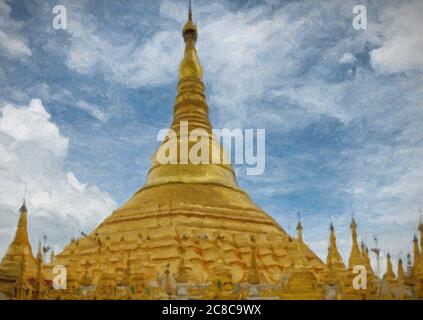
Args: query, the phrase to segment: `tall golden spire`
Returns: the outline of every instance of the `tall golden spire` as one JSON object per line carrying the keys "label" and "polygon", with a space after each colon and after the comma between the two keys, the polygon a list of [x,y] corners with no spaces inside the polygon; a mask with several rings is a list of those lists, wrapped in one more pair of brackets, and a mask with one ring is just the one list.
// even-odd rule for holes
{"label": "tall golden spire", "polygon": [[[153,157],[153,161],[145,187],[156,186],[171,183],[203,183],[218,185],[230,188],[238,192],[240,192],[233,169],[220,143],[213,134],[208,115],[208,107],[205,94],[205,87],[203,81],[203,72],[195,47],[198,35],[197,27],[194,23],[190,4],[188,15],[188,19],[183,28],[182,34],[185,44],[184,54],[179,67],[179,79],[177,87],[177,94],[174,106],[174,115],[171,128],[176,134],[163,142]],[[192,159],[183,155],[189,153],[197,141],[193,141],[187,137],[196,129],[202,129],[202,134],[199,138],[208,140],[210,148],[204,158],[209,161],[197,163],[192,163]],[[169,150],[169,146],[176,146],[178,151],[170,161],[169,165],[159,161],[158,155],[163,154],[163,150]],[[204,150],[201,150],[202,155]]]}
{"label": "tall golden spire", "polygon": [[15,237],[13,241],[14,244],[27,246],[31,247],[29,242],[27,230],[27,209],[25,200],[24,198],[22,205],[19,210],[20,214],[20,215],[16,232]]}
{"label": "tall golden spire", "polygon": [[12,247],[19,248],[32,256],[32,249],[29,240],[27,228],[27,210],[25,198],[19,210],[20,214],[16,231],[14,239],[10,246],[10,248]]}
{"label": "tall golden spire", "polygon": [[392,265],[391,261],[391,257],[389,253],[387,255],[387,270],[384,276],[384,279],[387,280],[394,280],[395,276]]}
{"label": "tall golden spire", "polygon": [[349,269],[353,269],[355,265],[360,265],[362,262],[357,236],[357,225],[354,218],[352,218],[352,221],[350,226],[351,230],[352,240],[352,247],[349,259],[348,265]]}
{"label": "tall golden spire", "polygon": [[330,227],[330,242],[328,250],[327,262],[327,266],[331,269],[333,269],[337,271],[341,271],[345,270],[345,266],[343,262],[342,258],[338,250],[336,242],[336,238],[333,224],[331,222]]}

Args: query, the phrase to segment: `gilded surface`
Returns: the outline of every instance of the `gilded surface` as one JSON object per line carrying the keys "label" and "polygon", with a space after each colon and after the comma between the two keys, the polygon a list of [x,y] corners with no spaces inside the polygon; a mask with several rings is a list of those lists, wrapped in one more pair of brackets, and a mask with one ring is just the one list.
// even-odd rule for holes
{"label": "gilded surface", "polygon": [[[239,188],[231,164],[192,164],[164,165],[157,161],[155,153],[144,188],[137,191],[127,203],[113,213],[86,237],[72,240],[59,255],[53,256],[50,263],[41,265],[43,258],[41,251],[34,259],[27,235],[27,211],[23,205],[15,237],[0,265],[0,289],[11,297],[21,299],[39,298],[48,299],[189,299],[385,299],[390,298],[407,299],[422,298],[423,278],[423,263],[417,239],[415,240],[414,263],[405,273],[400,263],[397,279],[388,258],[388,271],[381,280],[372,271],[367,247],[358,245],[356,221],[351,222],[352,247],[347,269],[338,251],[334,229],[331,225],[327,262],[322,262],[308,247],[302,239],[302,225],[298,225],[298,238],[291,237],[267,214],[254,204],[246,193]],[[218,148],[213,148],[210,157],[225,158],[223,149],[212,134],[202,76],[202,68],[195,48],[197,29],[190,15],[183,29],[185,52],[179,68],[179,79],[171,128],[179,133],[181,121],[188,121],[190,131],[201,127],[208,132],[207,138]],[[68,275],[66,290],[53,290],[50,283],[54,276],[51,269],[56,265],[66,266]],[[353,267],[362,264],[369,273],[366,290],[353,289]],[[180,136],[176,135],[177,145],[181,145]],[[178,153],[178,163],[182,156]]]}

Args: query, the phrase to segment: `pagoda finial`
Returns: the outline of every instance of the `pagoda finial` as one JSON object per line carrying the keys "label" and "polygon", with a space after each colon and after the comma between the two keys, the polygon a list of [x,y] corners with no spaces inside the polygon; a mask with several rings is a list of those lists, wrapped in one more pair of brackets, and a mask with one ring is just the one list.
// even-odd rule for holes
{"label": "pagoda finial", "polygon": [[19,210],[21,214],[22,213],[24,212],[27,213],[26,200],[24,196],[22,204]]}
{"label": "pagoda finial", "polygon": [[195,24],[193,23],[192,14],[192,9],[191,0],[189,0],[188,17],[188,19],[184,26],[183,31],[183,36],[186,43],[190,42],[187,40],[194,40],[194,42],[196,41],[197,37],[197,28]]}
{"label": "pagoda finial", "polygon": [[353,232],[357,229],[357,226],[354,215],[352,217],[351,224],[350,226]]}
{"label": "pagoda finial", "polygon": [[330,223],[330,245],[333,246],[333,245],[336,246],[336,238],[334,230],[334,226],[333,223]]}
{"label": "pagoda finial", "polygon": [[351,228],[351,232],[352,236],[353,246],[356,245],[358,249],[357,231],[357,225],[354,217],[353,216],[350,227]]}
{"label": "pagoda finial", "polygon": [[191,79],[196,79],[201,81],[202,77],[202,68],[196,52],[195,45],[197,38],[198,33],[197,28],[192,19],[192,14],[191,1],[189,1],[188,19],[183,28],[182,34],[184,39],[185,45],[185,49],[184,56],[181,62],[179,69],[179,80],[190,78]]}
{"label": "pagoda finial", "polygon": [[301,222],[301,215],[299,211],[298,213],[298,222],[296,230],[297,230],[297,237],[300,242],[303,242],[302,230],[303,230]]}

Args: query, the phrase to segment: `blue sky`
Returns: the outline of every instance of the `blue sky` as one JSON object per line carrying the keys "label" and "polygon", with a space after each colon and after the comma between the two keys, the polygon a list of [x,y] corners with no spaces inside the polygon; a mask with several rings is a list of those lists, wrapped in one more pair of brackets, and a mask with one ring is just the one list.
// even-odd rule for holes
{"label": "blue sky", "polygon": [[[423,204],[423,126],[423,41],[421,36],[423,4],[419,1],[193,1],[194,18],[199,28],[198,52],[203,67],[212,124],[218,128],[266,128],[266,170],[262,176],[247,176],[243,167],[236,168],[239,183],[263,209],[276,218],[289,233],[295,233],[297,213],[301,212],[305,239],[323,259],[326,255],[329,222],[334,221],[343,257],[349,256],[349,223],[353,213],[358,221],[361,238],[373,246],[372,235],[377,235],[385,255],[389,250],[395,259],[408,253]],[[0,232],[0,254],[13,237],[19,205],[26,189],[29,209],[31,238],[34,244],[44,233],[59,249],[73,235],[89,231],[115,208],[123,204],[143,183],[155,148],[157,132],[171,123],[178,65],[183,53],[182,26],[186,18],[186,1],[60,1],[67,8],[68,30],[54,30],[52,26],[54,1],[0,1]],[[353,7],[359,4],[367,6],[368,30],[356,30],[352,27]]]}

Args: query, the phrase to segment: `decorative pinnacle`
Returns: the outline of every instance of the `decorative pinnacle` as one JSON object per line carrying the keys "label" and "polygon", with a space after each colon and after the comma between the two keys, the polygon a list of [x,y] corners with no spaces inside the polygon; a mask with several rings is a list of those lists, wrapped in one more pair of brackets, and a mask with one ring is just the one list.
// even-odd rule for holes
{"label": "decorative pinnacle", "polygon": [[23,197],[23,202],[21,207],[19,211],[22,212],[27,212],[26,203],[25,197],[24,199]]}
{"label": "decorative pinnacle", "polygon": [[38,243],[37,258],[37,260],[40,262],[42,262],[43,257],[42,250],[42,245],[40,240]]}
{"label": "decorative pinnacle", "polygon": [[299,230],[302,230],[301,218],[301,214],[299,211],[297,214],[298,219],[297,228],[295,229]]}
{"label": "decorative pinnacle", "polygon": [[330,247],[334,247],[335,249],[336,245],[336,238],[335,234],[334,227],[333,223],[330,223]]}
{"label": "decorative pinnacle", "polygon": [[354,217],[352,217],[351,226],[350,224],[351,229],[355,230],[357,227],[357,225]]}
{"label": "decorative pinnacle", "polygon": [[192,11],[191,0],[189,0],[188,17],[188,19],[184,26],[183,31],[182,33],[185,41],[187,41],[188,38],[192,39],[193,38],[195,42],[197,38],[197,28],[192,19]]}

